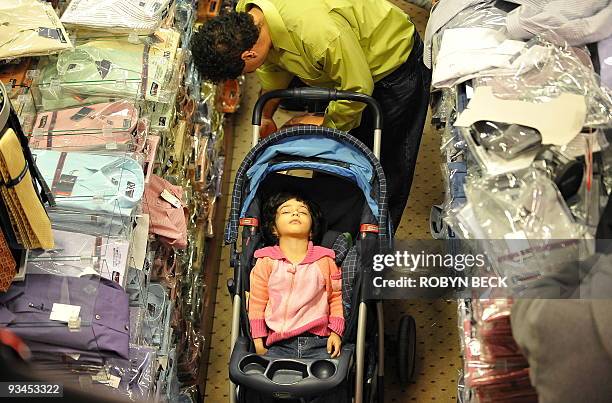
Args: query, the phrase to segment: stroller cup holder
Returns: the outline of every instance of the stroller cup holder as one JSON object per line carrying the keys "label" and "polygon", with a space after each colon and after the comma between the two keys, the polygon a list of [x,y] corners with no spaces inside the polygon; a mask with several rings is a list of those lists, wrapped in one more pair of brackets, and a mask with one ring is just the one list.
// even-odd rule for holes
{"label": "stroller cup holder", "polygon": [[277,358],[258,355],[248,351],[249,340],[241,336],[237,341],[233,350],[230,363],[230,378],[237,384],[266,394],[287,397],[302,397],[313,395],[322,394],[338,386],[347,378],[355,346],[351,344],[343,346],[341,354],[337,359],[321,359]]}

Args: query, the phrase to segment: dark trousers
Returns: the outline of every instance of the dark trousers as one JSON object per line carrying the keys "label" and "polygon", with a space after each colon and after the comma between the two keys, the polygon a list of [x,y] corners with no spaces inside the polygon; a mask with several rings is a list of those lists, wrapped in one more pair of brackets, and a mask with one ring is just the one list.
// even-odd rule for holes
{"label": "dark trousers", "polygon": [[[375,84],[373,96],[381,105],[383,116],[383,125],[381,147],[381,164],[385,173],[387,185],[389,211],[394,231],[398,228],[409,194],[413,178],[420,143],[427,114],[429,99],[431,79],[431,72],[423,63],[423,42],[415,30],[413,49],[406,62],[389,75]],[[360,126],[349,132],[367,145],[371,150],[373,146],[373,121],[371,112],[366,108],[362,115]]]}

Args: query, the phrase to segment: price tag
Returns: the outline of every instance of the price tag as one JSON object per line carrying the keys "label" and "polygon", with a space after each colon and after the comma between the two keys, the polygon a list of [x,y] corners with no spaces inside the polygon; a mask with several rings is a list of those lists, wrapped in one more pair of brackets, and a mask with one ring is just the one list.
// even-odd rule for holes
{"label": "price tag", "polygon": [[134,32],[131,32],[128,37],[128,42],[134,44],[138,44],[140,43],[140,39],[138,35]]}
{"label": "price tag", "polygon": [[63,322],[69,322],[73,318],[78,318],[80,311],[81,307],[79,306],[65,304],[55,303],[54,302],[50,316],[50,320],[58,321]]}
{"label": "price tag", "polygon": [[117,389],[119,386],[121,379],[120,377],[113,375],[109,375],[108,378],[108,385],[112,387],[113,388]]}
{"label": "price tag", "polygon": [[59,89],[60,85],[60,80],[58,78],[54,78],[50,80],[49,84],[52,89]]}
{"label": "price tag", "polygon": [[68,328],[70,332],[75,332],[80,331],[81,321],[80,317],[73,317],[69,319],[68,324]]}
{"label": "price tag", "polygon": [[169,203],[174,207],[177,208],[181,208],[182,204],[180,200],[169,191],[167,189],[163,189],[165,190],[161,193],[160,197]]}
{"label": "price tag", "polygon": [[39,70],[28,70],[26,73],[26,78],[33,80],[33,79],[37,78],[40,74]]}

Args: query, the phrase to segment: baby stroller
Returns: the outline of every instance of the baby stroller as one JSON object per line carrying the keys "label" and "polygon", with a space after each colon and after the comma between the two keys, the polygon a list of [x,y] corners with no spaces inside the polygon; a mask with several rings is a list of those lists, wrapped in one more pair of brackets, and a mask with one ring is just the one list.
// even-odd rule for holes
{"label": "baby stroller", "polygon": [[[384,328],[382,302],[373,293],[368,280],[373,254],[389,252],[393,246],[387,210],[386,181],[378,159],[382,128],[380,107],[373,98],[362,94],[318,88],[296,88],[265,93],[256,103],[253,114],[253,145],[237,172],[233,191],[230,215],[225,234],[225,242],[232,245],[231,261],[235,276],[227,282],[233,301],[230,371],[230,402],[246,402],[243,391],[247,388],[280,400],[321,396],[343,387],[348,402],[383,402],[384,342]],[[254,251],[264,246],[259,224],[260,207],[269,196],[288,189],[297,190],[320,205],[326,220],[328,229],[321,244],[336,251],[336,264],[342,268],[342,293],[346,325],[341,354],[337,359],[275,359],[255,354],[251,339],[245,299],[249,288],[249,274],[255,263]],[[283,129],[259,142],[259,132],[263,107],[272,98],[327,102],[335,100],[348,100],[366,103],[374,114],[374,154],[359,140],[338,130],[315,126],[296,126]],[[397,347],[410,372],[414,370],[414,352],[404,345]],[[293,176],[280,173],[293,170],[314,171],[312,177]],[[414,325],[410,318],[402,321],[405,335],[400,335],[400,342],[411,335],[406,323]],[[239,227],[242,227],[241,249],[236,248],[239,241]]]}

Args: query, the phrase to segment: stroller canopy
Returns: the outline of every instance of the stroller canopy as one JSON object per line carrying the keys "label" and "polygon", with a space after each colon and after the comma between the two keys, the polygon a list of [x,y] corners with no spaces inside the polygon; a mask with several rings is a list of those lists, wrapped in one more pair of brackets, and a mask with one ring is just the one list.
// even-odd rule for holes
{"label": "stroller canopy", "polygon": [[247,154],[237,173],[232,198],[230,217],[225,236],[226,244],[237,240],[239,219],[244,217],[260,186],[267,176],[274,172],[296,169],[306,169],[324,172],[339,176],[354,183],[361,191],[369,208],[378,222],[381,241],[388,238],[387,217],[386,184],[382,168],[373,154],[365,145],[346,133],[334,129],[312,126],[298,126],[284,129],[263,140]]}

